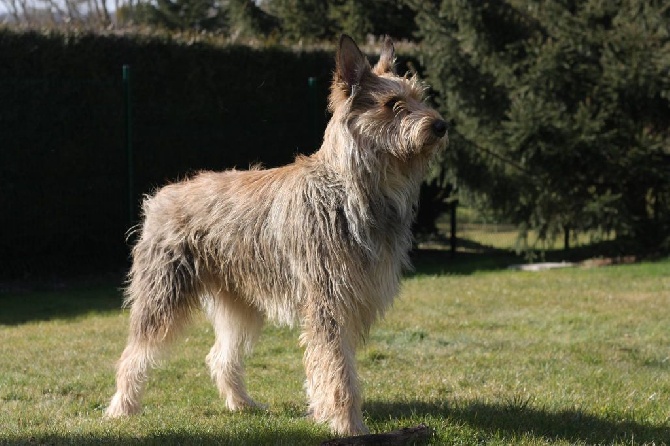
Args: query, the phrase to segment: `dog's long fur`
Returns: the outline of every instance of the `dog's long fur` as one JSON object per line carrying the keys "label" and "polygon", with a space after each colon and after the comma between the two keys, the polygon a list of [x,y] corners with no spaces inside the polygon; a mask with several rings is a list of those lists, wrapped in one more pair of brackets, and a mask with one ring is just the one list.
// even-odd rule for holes
{"label": "dog's long fur", "polygon": [[139,412],[141,393],[150,367],[163,346],[177,336],[194,309],[204,306],[214,326],[217,340],[207,357],[212,376],[231,411],[254,405],[243,384],[243,357],[256,340],[265,318],[281,323],[301,325],[310,412],[316,420],[328,422],[335,433],[355,434],[367,431],[362,418],[362,403],[355,367],[355,348],[374,322],[388,308],[398,291],[402,268],[409,265],[408,254],[412,239],[410,229],[417,204],[420,182],[431,159],[446,142],[446,125],[437,112],[423,103],[424,87],[416,78],[398,77],[394,71],[394,50],[387,38],[379,61],[373,69],[351,38],[343,36],[338,50],[329,106],[332,115],[320,150],[308,157],[298,157],[293,164],[274,169],[201,173],[189,180],[166,186],[144,202],[144,220],[139,240],[134,248],[126,302],[131,309],[129,342],[118,364],[116,392],[106,413],[110,418]]}

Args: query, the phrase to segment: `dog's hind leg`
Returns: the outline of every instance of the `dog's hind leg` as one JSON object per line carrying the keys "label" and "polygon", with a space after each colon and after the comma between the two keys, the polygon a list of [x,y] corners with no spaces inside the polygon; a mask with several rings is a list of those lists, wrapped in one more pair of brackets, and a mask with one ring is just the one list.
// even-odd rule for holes
{"label": "dog's hind leg", "polygon": [[141,410],[141,398],[147,377],[148,370],[152,365],[159,350],[159,348],[154,344],[136,340],[131,340],[126,347],[118,363],[116,377],[117,389],[105,413],[106,417],[113,418],[130,415],[137,413]]}
{"label": "dog's hind leg", "polygon": [[229,410],[239,410],[249,407],[258,406],[247,393],[244,381],[244,368],[243,361],[245,353],[250,352],[259,334],[263,324],[263,314],[237,296],[220,291],[208,304],[206,309],[214,328],[216,337],[215,343],[206,359],[211,371],[212,378],[216,384],[222,398],[225,398]]}
{"label": "dog's hind leg", "polygon": [[117,365],[116,383],[117,389],[105,414],[111,418],[134,414],[140,411],[142,394],[147,378],[148,373],[168,343],[174,339],[188,320],[197,298],[193,269],[189,264],[189,257],[180,252],[152,252],[153,247],[147,247],[141,241],[134,250],[134,260],[131,272],[126,302],[130,307],[130,332],[127,345]]}

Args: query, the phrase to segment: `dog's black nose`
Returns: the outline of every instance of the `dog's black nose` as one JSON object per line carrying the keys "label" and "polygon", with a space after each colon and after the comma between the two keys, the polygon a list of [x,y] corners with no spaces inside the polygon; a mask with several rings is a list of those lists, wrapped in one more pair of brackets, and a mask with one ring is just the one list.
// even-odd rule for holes
{"label": "dog's black nose", "polygon": [[432,129],[435,135],[439,137],[442,137],[446,134],[447,130],[447,123],[443,120],[439,119],[434,121],[432,125]]}

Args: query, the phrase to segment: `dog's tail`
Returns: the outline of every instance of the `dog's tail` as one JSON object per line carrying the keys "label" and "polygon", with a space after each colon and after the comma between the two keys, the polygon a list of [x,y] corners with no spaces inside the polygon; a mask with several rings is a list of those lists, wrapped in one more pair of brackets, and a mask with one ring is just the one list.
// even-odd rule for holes
{"label": "dog's tail", "polygon": [[189,319],[192,311],[198,305],[196,270],[190,249],[185,243],[168,245],[154,239],[141,237],[133,249],[133,263],[125,293],[126,297],[124,305],[131,308],[130,335],[140,341],[152,343],[165,341],[174,337]]}

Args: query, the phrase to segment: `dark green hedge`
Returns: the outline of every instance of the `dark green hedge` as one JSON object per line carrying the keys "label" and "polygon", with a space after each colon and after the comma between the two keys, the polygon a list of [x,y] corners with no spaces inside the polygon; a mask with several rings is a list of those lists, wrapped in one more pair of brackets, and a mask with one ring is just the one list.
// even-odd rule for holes
{"label": "dark green hedge", "polygon": [[[328,84],[333,67],[333,55],[325,51],[295,52],[284,49],[256,49],[240,46],[191,45],[162,38],[12,32],[0,30],[0,177],[2,185],[0,223],[0,277],[82,272],[124,266],[129,252],[124,240],[129,224],[128,171],[125,137],[122,65],[130,64],[132,93],[135,202],[160,185],[201,169],[245,168],[259,162],[269,166],[290,162],[297,152],[310,153],[316,149],[327,118],[325,110]],[[308,77],[316,77],[316,95],[308,88]]]}
{"label": "dark green hedge", "polygon": [[[125,267],[129,250],[124,237],[132,222],[130,206],[137,210],[142,196],[162,185],[203,169],[246,168],[253,163],[274,166],[291,162],[297,153],[311,153],[319,147],[328,117],[326,110],[327,94],[334,63],[332,50],[295,51],[283,48],[252,48],[245,46],[192,43],[167,36],[123,36],[80,33],[19,32],[0,30],[0,224],[0,277],[43,276]],[[131,67],[133,174],[134,192],[132,201],[129,197],[124,94],[122,67],[126,64]],[[310,76],[316,79],[316,88],[307,86]]]}

